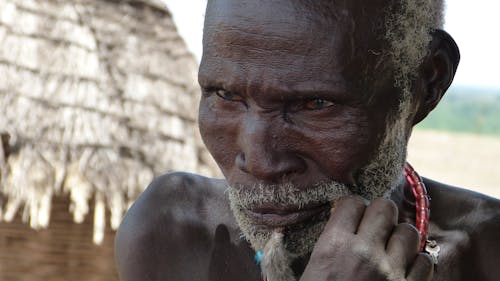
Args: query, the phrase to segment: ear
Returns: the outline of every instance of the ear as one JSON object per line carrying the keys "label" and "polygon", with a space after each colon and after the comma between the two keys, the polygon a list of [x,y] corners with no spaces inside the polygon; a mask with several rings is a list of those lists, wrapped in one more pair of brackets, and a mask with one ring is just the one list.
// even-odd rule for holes
{"label": "ear", "polygon": [[452,37],[446,32],[442,30],[435,30],[432,34],[432,40],[429,46],[429,53],[425,58],[420,68],[419,108],[415,115],[413,125],[417,124],[425,118],[437,105],[452,82],[456,72],[459,63],[460,57],[458,46]]}

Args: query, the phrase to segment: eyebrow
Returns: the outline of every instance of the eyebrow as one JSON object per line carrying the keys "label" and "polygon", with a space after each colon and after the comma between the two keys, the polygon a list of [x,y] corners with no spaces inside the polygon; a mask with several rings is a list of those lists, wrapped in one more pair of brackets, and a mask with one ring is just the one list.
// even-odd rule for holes
{"label": "eyebrow", "polygon": [[293,98],[318,98],[316,97],[328,98],[328,96],[339,98],[347,99],[351,97],[350,92],[345,82],[346,81],[319,81],[310,80],[306,81],[302,81],[295,84],[287,84],[287,88],[282,88],[278,87],[274,88],[278,93],[284,93],[282,94],[293,96]]}
{"label": "eyebrow", "polygon": [[[347,87],[346,82],[341,80],[335,81],[325,81],[313,80],[299,81],[295,83],[287,83],[281,82],[277,78],[275,82],[267,79],[264,84],[261,79],[255,79],[255,81],[249,81],[245,75],[231,77],[230,80],[222,74],[225,67],[225,63],[218,63],[216,69],[212,69],[207,73],[201,68],[199,74],[199,79],[200,85],[204,88],[220,88],[237,93],[244,94],[249,94],[261,92],[274,93],[283,99],[310,98],[320,97],[327,98],[330,96],[337,99],[350,100],[356,96],[351,88]],[[224,59],[230,69],[232,64],[229,59]]]}
{"label": "eyebrow", "polygon": [[335,89],[331,89],[327,90],[294,90],[283,92],[276,92],[281,94],[280,99],[284,101],[305,100],[317,99],[318,98],[329,100],[333,100],[337,102],[342,102],[355,101],[360,96],[353,94],[355,93],[351,94],[347,91]]}

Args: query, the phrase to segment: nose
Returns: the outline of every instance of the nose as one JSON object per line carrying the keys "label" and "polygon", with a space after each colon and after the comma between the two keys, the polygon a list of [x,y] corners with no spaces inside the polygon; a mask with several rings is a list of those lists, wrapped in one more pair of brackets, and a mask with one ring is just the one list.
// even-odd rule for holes
{"label": "nose", "polygon": [[302,173],[306,168],[306,163],[301,157],[289,149],[291,145],[288,141],[287,136],[283,129],[275,128],[270,120],[265,120],[257,118],[247,118],[246,121],[240,131],[238,138],[238,142],[240,150],[235,159],[237,167],[244,172],[250,174],[260,180],[276,183],[288,179],[294,175]]}

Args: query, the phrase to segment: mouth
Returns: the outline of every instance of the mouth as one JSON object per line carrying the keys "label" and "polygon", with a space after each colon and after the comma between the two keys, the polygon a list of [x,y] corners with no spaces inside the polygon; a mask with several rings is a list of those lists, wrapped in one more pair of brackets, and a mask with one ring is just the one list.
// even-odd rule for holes
{"label": "mouth", "polygon": [[300,224],[306,222],[310,222],[319,220],[329,215],[330,209],[331,208],[329,202],[324,204],[308,206],[300,208],[296,207],[278,206],[274,205],[262,206],[248,210],[244,210],[248,217],[253,221],[255,226],[259,227],[273,228],[288,227]]}

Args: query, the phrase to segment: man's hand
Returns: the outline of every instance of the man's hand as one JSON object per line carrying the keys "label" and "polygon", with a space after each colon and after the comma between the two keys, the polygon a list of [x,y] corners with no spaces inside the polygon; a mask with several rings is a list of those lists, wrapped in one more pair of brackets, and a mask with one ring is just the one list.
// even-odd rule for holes
{"label": "man's hand", "polygon": [[365,280],[376,281],[380,280],[389,281],[401,280],[416,281],[431,281],[433,274],[433,265],[428,255],[419,252],[419,233],[411,224],[397,222],[398,210],[393,201],[382,199],[377,199],[367,207],[359,197],[348,197],[337,202],[329,220],[313,251],[309,262],[300,280],[305,281],[320,281],[324,280],[347,281],[360,281]]}

